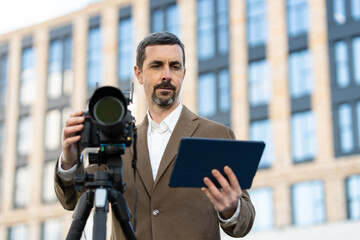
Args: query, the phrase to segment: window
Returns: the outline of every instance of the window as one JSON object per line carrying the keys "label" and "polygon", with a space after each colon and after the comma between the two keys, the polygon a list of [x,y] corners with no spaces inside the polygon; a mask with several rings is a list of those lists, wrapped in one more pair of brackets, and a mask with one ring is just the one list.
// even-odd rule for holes
{"label": "window", "polygon": [[2,201],[2,187],[3,179],[2,175],[3,165],[4,153],[5,145],[4,147],[5,141],[4,129],[4,125],[3,121],[0,121],[0,209],[1,211]]}
{"label": "window", "polygon": [[310,95],[312,91],[313,87],[312,64],[310,54],[308,49],[300,51],[294,52],[290,54],[290,68],[289,70],[290,74],[289,79],[290,77],[290,91],[292,98],[297,98]]}
{"label": "window", "polygon": [[64,234],[62,222],[60,219],[49,219],[42,223],[41,231],[41,239],[44,240],[49,240],[47,239],[55,240],[59,240],[63,239],[64,236],[62,235]]}
{"label": "window", "polygon": [[333,17],[336,23],[340,25],[345,23],[346,21],[346,9],[345,0],[333,0]]}
{"label": "window", "polygon": [[287,26],[289,37],[296,37],[300,35],[306,34],[308,31],[309,24],[309,20],[308,5],[307,0],[287,0]]}
{"label": "window", "polygon": [[356,0],[351,0],[351,4],[352,18],[357,21],[359,21],[360,19],[360,1]]}
{"label": "window", "polygon": [[315,117],[312,111],[306,111],[302,112],[294,113],[291,118],[291,123],[292,145],[292,153],[293,161],[296,163],[312,160],[315,156],[317,152],[317,145],[316,132]]}
{"label": "window", "polygon": [[273,134],[272,127],[271,123],[269,119],[265,119],[265,120],[252,121],[250,124],[250,138],[251,140],[255,140],[264,141],[266,144],[266,146],[260,162],[259,164],[259,168],[270,168],[274,160]]}
{"label": "window", "polygon": [[130,83],[132,74],[133,58],[133,22],[131,16],[126,18],[122,18],[119,23],[118,38],[118,79],[121,90],[130,90]]}
{"label": "window", "polygon": [[254,222],[253,229],[255,231],[267,230],[270,229],[274,227],[274,223],[273,194],[272,189],[268,188],[260,188],[258,189],[253,189],[249,191],[250,196],[253,204],[256,210],[256,217]]}
{"label": "window", "polygon": [[47,94],[50,99],[55,99],[60,97],[64,95],[70,95],[72,92],[73,81],[72,62],[72,37],[68,35],[63,35],[52,40],[50,43],[49,49],[48,78]]}
{"label": "window", "polygon": [[56,150],[60,147],[61,137],[61,113],[59,109],[53,109],[55,110],[51,110],[46,113],[45,132],[45,148],[48,150]]}
{"label": "window", "polygon": [[7,93],[6,95],[7,90],[7,86],[8,68],[8,58],[6,54],[1,54],[1,51],[0,54],[0,107],[6,105],[6,99]]}
{"label": "window", "polygon": [[356,109],[357,115],[357,126],[358,142],[358,147],[360,151],[360,100],[359,102],[358,100]]}
{"label": "window", "polygon": [[249,67],[249,92],[248,90],[249,98],[249,102],[252,107],[260,105],[268,104],[271,97],[271,82],[270,71],[266,60],[260,60],[258,61],[250,62]]}
{"label": "window", "polygon": [[197,0],[197,38],[199,71],[198,86],[198,113],[203,116],[224,124],[230,126],[231,93],[231,84],[228,68],[229,57],[228,54],[229,43],[228,16],[228,0]]}
{"label": "window", "polygon": [[198,111],[199,115],[221,122],[225,124],[229,125],[229,120],[226,119],[230,112],[230,85],[229,74],[227,69],[221,69],[217,74],[212,72],[203,74],[200,75],[198,81]]}
{"label": "window", "polygon": [[30,116],[19,117],[18,130],[18,134],[17,151],[19,156],[25,156],[29,155],[32,149],[33,126],[32,120]]}
{"label": "window", "polygon": [[344,88],[349,86],[350,85],[349,66],[348,51],[348,47],[345,41],[340,41],[335,44],[335,55],[336,75],[336,82],[338,87],[340,88]]}
{"label": "window", "polygon": [[101,65],[102,61],[102,51],[101,34],[101,30],[99,26],[95,27],[90,28],[88,35],[87,64],[87,82],[88,90],[92,92],[96,87],[98,83],[98,85],[100,85],[102,81],[101,77],[102,77],[101,71],[102,67]]}
{"label": "window", "polygon": [[[353,63],[354,75],[355,83],[360,86],[360,50],[360,37],[355,37],[352,42],[353,46]],[[359,3],[360,5],[360,2]]]}
{"label": "window", "polygon": [[266,1],[264,0],[247,0],[247,38],[248,44],[251,48],[252,47],[265,44],[267,36],[266,15]]}
{"label": "window", "polygon": [[24,165],[26,166],[20,166],[16,168],[15,176],[14,197],[14,207],[17,208],[21,208],[26,207],[29,201],[30,193],[30,189],[31,187],[29,179],[31,179],[28,166]]}
{"label": "window", "polygon": [[347,201],[348,218],[351,219],[360,219],[360,175],[353,175],[346,179]]}
{"label": "window", "polygon": [[[42,192],[42,198],[44,203],[49,203],[56,202],[57,200],[54,190],[53,177],[54,179],[54,170],[56,162],[55,160],[51,161],[46,161],[43,167],[43,173]],[[48,238],[51,239],[53,238]]]}
{"label": "window", "polygon": [[228,50],[229,46],[228,40],[229,36],[228,31],[228,0],[198,0],[197,13],[197,30],[198,34],[197,39],[198,53],[198,57],[200,61],[210,59],[216,57],[216,55],[221,55],[228,54]]}
{"label": "window", "polygon": [[161,32],[165,31],[170,32],[178,36],[179,36],[179,25],[180,21],[179,18],[178,7],[175,0],[169,1],[158,1],[158,4],[156,1],[152,0],[151,3],[152,4],[151,11],[151,32]]}
{"label": "window", "polygon": [[340,151],[343,153],[349,153],[353,151],[354,149],[354,135],[352,115],[352,109],[350,104],[341,104],[338,111],[339,117],[340,147]]}
{"label": "window", "polygon": [[20,240],[25,240],[29,239],[28,228],[25,224],[19,224],[11,227],[8,232],[8,236],[7,239],[10,240],[17,240],[22,239]]}
{"label": "window", "polygon": [[294,184],[292,187],[292,201],[293,223],[295,225],[308,226],[314,224],[320,223],[325,221],[325,212],[323,183],[320,181],[310,181]]}
{"label": "window", "polygon": [[20,93],[19,93],[21,105],[26,106],[31,104],[34,100],[36,95],[35,76],[35,60],[34,51],[32,47],[27,47],[22,50],[21,68],[20,79]]}

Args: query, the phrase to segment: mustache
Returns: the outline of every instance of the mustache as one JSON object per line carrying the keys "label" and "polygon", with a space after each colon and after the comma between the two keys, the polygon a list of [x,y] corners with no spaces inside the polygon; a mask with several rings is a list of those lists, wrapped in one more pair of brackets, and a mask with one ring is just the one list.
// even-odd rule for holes
{"label": "mustache", "polygon": [[165,82],[162,82],[154,86],[154,90],[158,89],[159,88],[165,88],[173,90],[177,90],[175,89],[177,88],[168,81],[163,81]]}

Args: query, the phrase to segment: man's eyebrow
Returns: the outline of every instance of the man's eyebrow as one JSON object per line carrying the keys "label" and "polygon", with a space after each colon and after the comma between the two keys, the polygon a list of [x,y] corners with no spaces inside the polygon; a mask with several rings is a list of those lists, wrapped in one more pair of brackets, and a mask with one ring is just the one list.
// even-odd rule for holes
{"label": "man's eyebrow", "polygon": [[158,64],[156,65],[160,64],[163,64],[163,61],[159,60],[153,60],[153,61],[149,63],[149,65],[154,64]]}
{"label": "man's eyebrow", "polygon": [[171,61],[170,64],[171,65],[180,64],[181,66],[181,62],[176,60],[175,61]]}

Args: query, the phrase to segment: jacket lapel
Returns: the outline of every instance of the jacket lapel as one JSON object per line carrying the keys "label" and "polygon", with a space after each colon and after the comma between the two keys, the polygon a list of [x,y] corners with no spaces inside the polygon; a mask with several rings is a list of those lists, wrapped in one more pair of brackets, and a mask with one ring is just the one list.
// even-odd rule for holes
{"label": "jacket lapel", "polygon": [[180,141],[183,137],[190,137],[198,126],[198,116],[193,113],[187,108],[183,106],[182,112],[171,136],[167,145],[161,161],[157,175],[153,186],[155,189],[155,186],[170,164],[175,158],[177,154]]}
{"label": "jacket lapel", "polygon": [[147,138],[148,120],[146,116],[144,120],[138,127],[137,130],[138,137],[137,141],[137,152],[138,156],[137,169],[141,179],[149,195],[150,197],[152,192],[153,186],[153,180],[152,171],[149,154],[148,146],[147,142]]}

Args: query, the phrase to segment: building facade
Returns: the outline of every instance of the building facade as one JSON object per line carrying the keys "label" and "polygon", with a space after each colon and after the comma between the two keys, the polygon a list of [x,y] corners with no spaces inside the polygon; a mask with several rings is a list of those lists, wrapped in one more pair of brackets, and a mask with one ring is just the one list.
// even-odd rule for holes
{"label": "building facade", "polygon": [[232,127],[238,139],[264,140],[267,145],[250,193],[257,212],[256,220],[252,232],[244,239],[358,239],[360,219],[360,1],[356,0],[105,0],[90,4],[85,9],[0,36],[0,239],[14,240],[64,239],[71,223],[72,212],[65,211],[57,201],[53,188],[54,165],[61,151],[61,131],[68,114],[77,109],[85,109],[87,100],[97,86],[108,85],[117,86],[127,93],[134,81],[134,102],[130,107],[138,123],[142,121],[146,111],[143,90],[134,77],[135,49],[139,41],[149,33],[156,31],[169,31],[178,35],[185,44],[187,73],[182,92],[182,103],[200,115]]}

